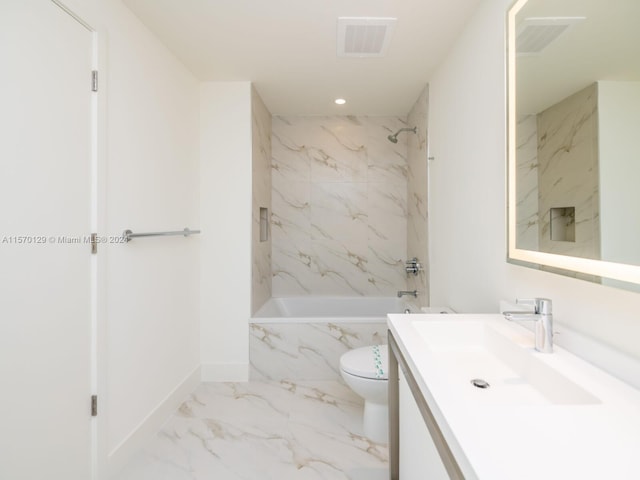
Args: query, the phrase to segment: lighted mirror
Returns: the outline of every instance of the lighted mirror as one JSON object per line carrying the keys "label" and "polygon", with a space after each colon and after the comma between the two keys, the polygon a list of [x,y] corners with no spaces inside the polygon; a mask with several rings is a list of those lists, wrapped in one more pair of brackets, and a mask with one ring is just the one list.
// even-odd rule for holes
{"label": "lighted mirror", "polygon": [[508,12],[508,203],[509,261],[605,284],[640,290],[640,27],[640,0],[518,0]]}

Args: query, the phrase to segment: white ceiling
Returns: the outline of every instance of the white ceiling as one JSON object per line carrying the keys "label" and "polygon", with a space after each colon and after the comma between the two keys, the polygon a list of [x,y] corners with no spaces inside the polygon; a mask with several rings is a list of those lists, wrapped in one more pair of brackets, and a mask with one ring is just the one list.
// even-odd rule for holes
{"label": "white ceiling", "polygon": [[[154,32],[199,79],[213,81],[252,81],[272,114],[373,115],[406,115],[480,0],[122,0],[126,5]],[[338,58],[336,52],[337,19],[342,16],[398,17],[387,55],[382,58]],[[348,100],[345,106],[336,106],[332,101],[339,96]]]}

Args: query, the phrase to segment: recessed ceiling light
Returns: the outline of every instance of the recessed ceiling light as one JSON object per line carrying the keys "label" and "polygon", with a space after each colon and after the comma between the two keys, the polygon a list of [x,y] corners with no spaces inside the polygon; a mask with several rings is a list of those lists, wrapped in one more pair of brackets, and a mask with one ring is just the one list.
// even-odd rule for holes
{"label": "recessed ceiling light", "polygon": [[338,98],[334,100],[335,104],[340,105],[344,105],[346,102],[346,100],[342,98]]}

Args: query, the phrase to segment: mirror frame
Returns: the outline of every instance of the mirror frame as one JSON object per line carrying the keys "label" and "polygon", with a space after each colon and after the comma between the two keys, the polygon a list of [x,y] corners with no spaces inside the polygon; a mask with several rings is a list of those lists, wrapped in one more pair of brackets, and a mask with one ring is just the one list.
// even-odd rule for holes
{"label": "mirror frame", "polygon": [[[579,273],[601,277],[637,285],[640,284],[640,266],[575,257],[521,249],[516,248],[516,132],[516,51],[515,47],[516,29],[516,15],[529,0],[518,0],[508,9],[507,20],[507,170],[507,241],[508,247],[507,262],[523,266],[535,268],[542,266],[551,267],[562,270],[566,274]],[[616,283],[612,286],[627,288],[622,284]],[[639,290],[630,285],[629,289]]]}

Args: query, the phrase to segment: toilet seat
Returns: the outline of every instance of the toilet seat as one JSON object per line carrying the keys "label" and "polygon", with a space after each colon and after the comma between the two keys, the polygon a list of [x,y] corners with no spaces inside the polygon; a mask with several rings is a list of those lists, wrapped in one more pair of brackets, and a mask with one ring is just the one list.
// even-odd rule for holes
{"label": "toilet seat", "polygon": [[355,349],[343,354],[340,359],[340,368],[346,373],[359,377],[374,380],[388,380],[388,349],[387,345],[375,345]]}

